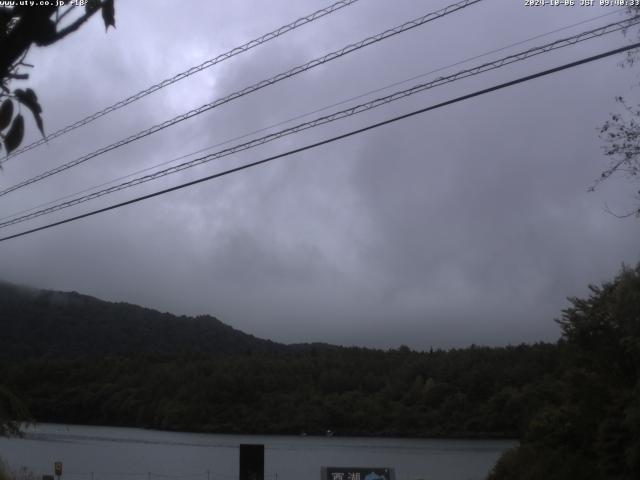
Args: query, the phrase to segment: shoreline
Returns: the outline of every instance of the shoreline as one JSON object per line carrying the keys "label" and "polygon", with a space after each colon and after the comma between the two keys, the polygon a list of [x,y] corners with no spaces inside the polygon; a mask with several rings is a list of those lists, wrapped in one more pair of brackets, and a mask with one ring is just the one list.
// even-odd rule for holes
{"label": "shoreline", "polygon": [[327,435],[302,432],[298,433],[274,433],[246,432],[220,432],[197,430],[176,430],[124,425],[106,425],[58,422],[35,422],[21,425],[21,431],[26,434],[40,426],[59,427],[62,432],[70,432],[70,427],[93,428],[124,429],[136,430],[142,432],[194,435],[239,436],[268,437],[276,437],[320,439],[324,438],[328,440],[335,439],[378,439],[401,440],[466,441],[503,441],[520,442],[520,438],[503,435],[471,435],[467,434],[440,436],[418,436],[378,433],[380,434],[370,434],[350,432],[333,432],[333,435]]}

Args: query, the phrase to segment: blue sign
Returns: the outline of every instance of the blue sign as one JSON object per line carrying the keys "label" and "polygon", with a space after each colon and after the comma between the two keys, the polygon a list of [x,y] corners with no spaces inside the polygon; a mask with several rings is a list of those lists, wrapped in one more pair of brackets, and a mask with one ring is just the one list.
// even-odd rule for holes
{"label": "blue sign", "polygon": [[370,467],[322,467],[321,476],[321,480],[395,480],[394,470],[390,468]]}

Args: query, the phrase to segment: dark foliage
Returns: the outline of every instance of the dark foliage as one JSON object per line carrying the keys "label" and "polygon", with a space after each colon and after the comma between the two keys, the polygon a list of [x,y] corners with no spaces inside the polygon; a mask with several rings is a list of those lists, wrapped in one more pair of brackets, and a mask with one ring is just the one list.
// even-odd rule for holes
{"label": "dark foliage", "polygon": [[44,127],[41,114],[42,110],[35,92],[31,88],[10,90],[9,85],[13,80],[26,80],[30,77],[24,70],[33,66],[24,62],[25,58],[33,45],[40,47],[52,45],[75,31],[97,12],[101,11],[105,27],[115,26],[114,0],[89,0],[83,9],[73,4],[64,6],[56,6],[54,1],[46,2],[51,5],[22,5],[18,2],[12,6],[0,6],[0,138],[7,154],[17,149],[24,138],[24,117],[19,113],[21,105],[30,110],[39,131],[44,136]]}
{"label": "dark foliage", "polygon": [[86,295],[31,289],[0,283],[0,359],[22,359],[34,357],[51,358],[71,358],[139,353],[173,354],[183,352],[220,354],[242,352],[250,350],[257,352],[278,350],[285,347],[272,342],[256,338],[238,331],[210,316],[180,317],[124,303],[105,302]]}
{"label": "dark foliage", "polygon": [[70,360],[35,359],[0,363],[0,375],[9,387],[25,400],[36,419],[43,421],[148,427],[166,429],[219,432],[318,434],[330,429],[339,434],[414,436],[515,437],[521,433],[524,418],[539,407],[540,399],[530,393],[533,384],[543,380],[545,372],[555,370],[558,360],[557,349],[549,344],[528,347],[482,348],[424,353],[343,348],[300,352],[245,353],[214,357],[200,354],[146,355]]}
{"label": "dark foliage", "polygon": [[623,480],[640,479],[640,264],[634,269],[624,268],[614,281],[598,287],[591,286],[591,295],[586,299],[571,298],[572,307],[564,311],[559,323],[563,332],[559,347],[565,349],[564,364],[558,373],[553,392],[546,397],[542,407],[533,414],[524,433],[522,446],[501,459],[491,476],[491,480],[546,479],[610,479]]}
{"label": "dark foliage", "polygon": [[11,392],[0,385],[0,436],[18,436],[21,434],[20,427],[22,422],[30,420],[30,415],[23,401],[17,397]]}

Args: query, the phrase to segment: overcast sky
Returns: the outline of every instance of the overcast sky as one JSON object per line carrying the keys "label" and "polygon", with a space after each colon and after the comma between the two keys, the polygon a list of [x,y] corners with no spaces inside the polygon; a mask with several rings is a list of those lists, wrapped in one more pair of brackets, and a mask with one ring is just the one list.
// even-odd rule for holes
{"label": "overcast sky", "polygon": [[[607,164],[597,129],[618,107],[613,98],[619,94],[638,104],[639,69],[619,68],[620,55],[421,115],[351,138],[151,200],[0,244],[0,279],[54,290],[74,290],[111,301],[124,301],[178,314],[209,314],[244,332],[286,343],[316,341],[387,348],[404,344],[417,348],[512,344],[556,340],[560,333],[554,321],[568,305],[566,297],[587,295],[587,285],[611,279],[623,263],[634,264],[640,260],[640,219],[615,219],[604,206],[621,213],[633,207],[638,185],[617,177],[590,194],[586,191]],[[247,96],[37,184],[0,198],[0,217],[5,216],[230,139],[528,38],[614,11],[614,7],[525,7],[523,0],[488,0]],[[115,1],[117,29],[106,33],[99,15],[67,40],[46,49],[33,49],[28,60],[35,65],[29,85],[37,91],[43,107],[46,130],[50,132],[170,76],[331,3],[317,0],[206,2],[191,0],[138,0],[134,2]],[[3,188],[220,97],[363,38],[450,4],[447,0],[360,0],[356,4],[200,73],[6,163],[0,177]],[[297,135],[2,231],[2,236],[181,183],[521,76],[626,44],[632,39],[618,33],[441,87],[365,114]],[[617,13],[424,77],[423,81],[624,18]],[[29,140],[38,139],[31,119]]]}

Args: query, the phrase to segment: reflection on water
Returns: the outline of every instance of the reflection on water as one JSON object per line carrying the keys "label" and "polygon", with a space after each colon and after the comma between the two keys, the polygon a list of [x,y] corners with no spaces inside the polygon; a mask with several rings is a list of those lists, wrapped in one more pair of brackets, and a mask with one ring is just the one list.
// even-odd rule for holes
{"label": "reflection on water", "polygon": [[63,461],[63,480],[229,480],[238,478],[239,443],[265,444],[265,480],[284,480],[319,479],[321,467],[341,466],[384,467],[396,468],[396,480],[482,480],[503,451],[516,445],[514,441],[460,440],[427,440],[411,439],[225,435],[180,433],[123,428],[41,424],[27,429],[24,439],[0,439],[0,456],[14,468],[27,465],[40,479],[42,474],[52,474],[54,461]]}

